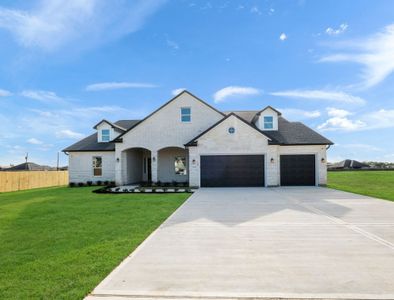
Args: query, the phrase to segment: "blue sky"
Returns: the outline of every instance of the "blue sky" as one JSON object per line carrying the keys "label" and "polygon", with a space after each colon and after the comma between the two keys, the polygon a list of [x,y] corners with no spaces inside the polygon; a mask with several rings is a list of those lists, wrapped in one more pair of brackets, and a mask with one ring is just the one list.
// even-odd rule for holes
{"label": "blue sky", "polygon": [[[93,132],[92,126],[104,118],[114,121],[121,119],[140,119],[171,98],[175,90],[185,88],[221,110],[256,110],[271,105],[281,111],[288,120],[301,121],[333,140],[337,144],[328,151],[329,162],[349,158],[364,160],[394,161],[394,1],[313,1],[309,0],[281,1],[205,1],[179,0],[170,1],[70,0],[4,1],[0,3],[0,74],[0,165],[22,162],[27,151],[31,161],[54,165],[58,151]],[[66,156],[62,154],[61,164],[66,164]]]}

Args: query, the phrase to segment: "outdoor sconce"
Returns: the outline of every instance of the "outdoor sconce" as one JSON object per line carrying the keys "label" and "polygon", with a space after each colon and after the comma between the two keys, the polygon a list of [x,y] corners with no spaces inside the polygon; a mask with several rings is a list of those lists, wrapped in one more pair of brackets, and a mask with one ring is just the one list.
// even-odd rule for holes
{"label": "outdoor sconce", "polygon": [[196,160],[194,158],[192,161],[193,166],[195,163],[196,165]]}
{"label": "outdoor sconce", "polygon": [[272,163],[274,163],[274,158],[271,158],[270,161]]}
{"label": "outdoor sconce", "polygon": [[325,163],[325,158],[321,158],[321,163]]}
{"label": "outdoor sconce", "polygon": [[119,157],[115,160],[119,163],[120,160]]}
{"label": "outdoor sconce", "polygon": [[156,157],[152,157],[152,161],[155,162],[156,161]]}

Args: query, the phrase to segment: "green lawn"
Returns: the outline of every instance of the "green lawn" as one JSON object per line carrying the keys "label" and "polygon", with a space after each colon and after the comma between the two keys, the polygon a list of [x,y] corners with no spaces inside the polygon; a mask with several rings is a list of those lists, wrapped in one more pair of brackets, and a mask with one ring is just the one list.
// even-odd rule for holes
{"label": "green lawn", "polygon": [[394,201],[394,171],[342,171],[344,172],[337,171],[333,172],[328,172],[328,187],[360,194]]}
{"label": "green lawn", "polygon": [[178,207],[185,201],[189,194],[95,194],[91,192],[94,188],[71,188],[61,187],[0,194],[0,299],[81,299],[89,292]]}

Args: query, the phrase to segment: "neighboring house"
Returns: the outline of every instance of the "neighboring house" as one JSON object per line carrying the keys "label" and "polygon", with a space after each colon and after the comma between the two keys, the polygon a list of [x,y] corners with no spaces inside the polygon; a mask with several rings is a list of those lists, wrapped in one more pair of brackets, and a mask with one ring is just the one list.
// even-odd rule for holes
{"label": "neighboring house", "polygon": [[26,162],[21,164],[7,168],[2,169],[2,171],[43,171],[56,170],[56,168],[53,168],[49,166],[43,165],[39,165],[35,163],[31,162]]}
{"label": "neighboring house", "polygon": [[325,185],[327,177],[326,156],[326,149],[332,142],[300,122],[290,122],[283,118],[280,112],[269,106],[259,111],[243,111],[221,112],[185,90],[142,120],[122,120],[114,123],[103,120],[94,126],[95,133],[63,150],[69,154],[69,170],[70,182],[102,181],[115,181],[119,185],[137,183],[144,181],[161,182],[188,182],[192,186],[212,187],[217,186],[268,186],[291,185]]}
{"label": "neighboring house", "polygon": [[330,164],[328,167],[328,169],[351,169],[363,169],[370,168],[370,165],[354,160],[347,159],[336,163]]}

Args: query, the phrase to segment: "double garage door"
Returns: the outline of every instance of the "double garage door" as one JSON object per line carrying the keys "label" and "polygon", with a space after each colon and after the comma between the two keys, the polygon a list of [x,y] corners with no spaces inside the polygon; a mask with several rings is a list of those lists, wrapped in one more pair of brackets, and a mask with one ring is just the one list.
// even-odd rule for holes
{"label": "double garage door", "polygon": [[[206,155],[201,157],[200,163],[201,183],[201,187],[257,187],[265,185],[264,161],[265,163],[264,155]],[[289,185],[315,185],[315,155],[280,155],[280,178],[282,186]]]}

